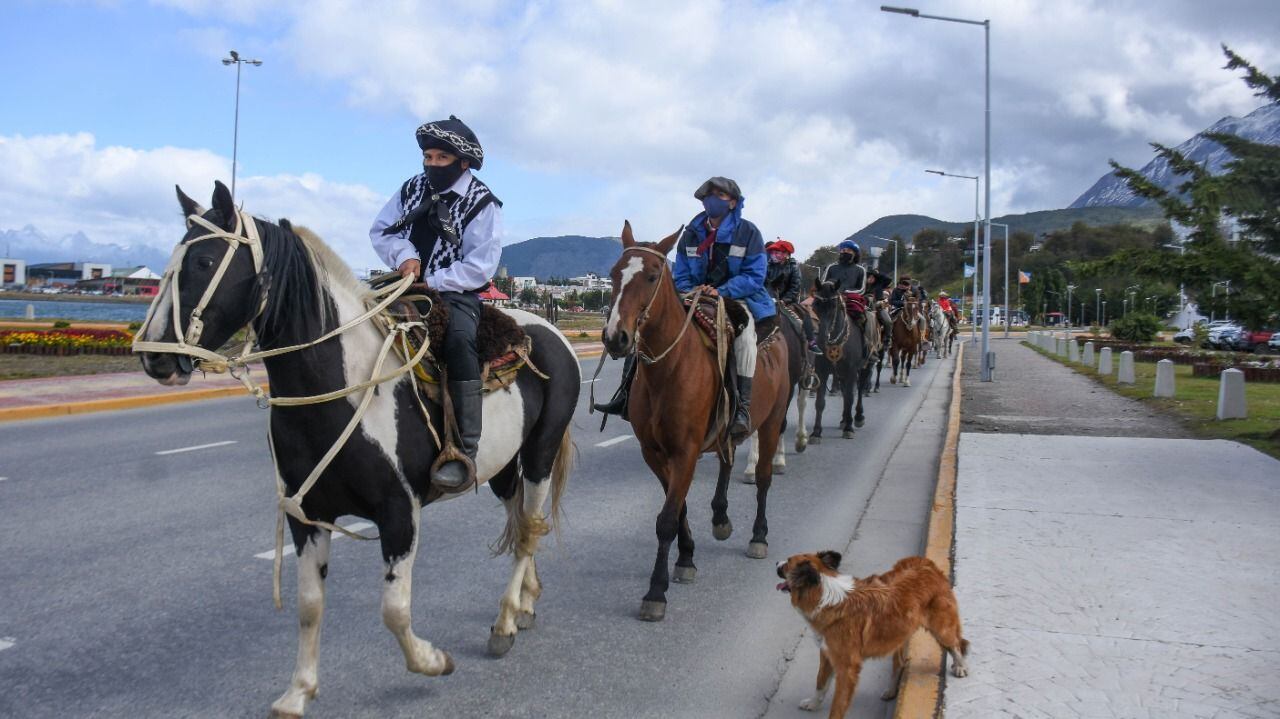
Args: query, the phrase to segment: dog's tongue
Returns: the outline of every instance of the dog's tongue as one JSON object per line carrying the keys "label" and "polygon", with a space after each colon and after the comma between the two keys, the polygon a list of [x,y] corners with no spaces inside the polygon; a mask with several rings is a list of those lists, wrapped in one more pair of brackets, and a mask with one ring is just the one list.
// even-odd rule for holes
{"label": "dog's tongue", "polygon": [[789,588],[788,583],[784,581],[777,584],[776,587],[778,591],[789,592]]}

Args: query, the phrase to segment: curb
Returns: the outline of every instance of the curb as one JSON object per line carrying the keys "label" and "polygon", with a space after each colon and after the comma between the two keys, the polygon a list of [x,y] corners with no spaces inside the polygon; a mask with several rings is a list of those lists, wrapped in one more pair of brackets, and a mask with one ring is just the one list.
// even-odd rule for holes
{"label": "curb", "polygon": [[[169,393],[163,393],[65,403],[26,406],[22,407],[0,408],[0,423],[128,409],[238,396],[250,396],[242,386]],[[604,350],[589,350],[581,353],[574,351],[579,360],[599,357]],[[263,382],[263,388],[268,389],[268,384]]]}
{"label": "curb", "polygon": [[[936,564],[948,577],[952,577],[952,558],[954,550],[955,496],[961,400],[961,379],[964,344],[957,349],[947,427],[927,532],[925,556]],[[892,719],[931,719],[942,715],[942,681],[943,671],[942,650],[936,641],[924,631],[917,631],[908,643],[906,667]]]}

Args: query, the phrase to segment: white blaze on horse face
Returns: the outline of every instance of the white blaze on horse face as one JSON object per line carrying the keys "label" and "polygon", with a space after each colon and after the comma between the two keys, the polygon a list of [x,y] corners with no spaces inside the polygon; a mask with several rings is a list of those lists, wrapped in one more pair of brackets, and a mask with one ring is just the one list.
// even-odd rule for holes
{"label": "white blaze on horse face", "polygon": [[[643,270],[643,259],[638,256],[632,256],[625,267],[621,271],[621,277],[619,283],[618,295],[614,300],[613,306],[615,310],[620,306],[622,298],[629,284],[635,276]],[[618,312],[612,310],[606,329],[606,337],[613,338],[618,330],[619,316]]]}

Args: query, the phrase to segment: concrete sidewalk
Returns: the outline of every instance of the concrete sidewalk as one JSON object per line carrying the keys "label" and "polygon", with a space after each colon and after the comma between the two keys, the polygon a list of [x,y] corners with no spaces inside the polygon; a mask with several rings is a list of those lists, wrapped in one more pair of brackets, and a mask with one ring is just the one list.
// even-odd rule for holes
{"label": "concrete sidewalk", "polygon": [[965,428],[960,440],[956,498],[955,579],[966,635],[972,643],[969,678],[946,681],[946,717],[1280,717],[1280,627],[1273,620],[1280,580],[1280,461],[1232,441],[1183,439],[1182,428],[1133,401],[1111,393],[1083,394],[1074,372],[1019,345],[1000,343],[997,382],[980,384],[966,361]]}

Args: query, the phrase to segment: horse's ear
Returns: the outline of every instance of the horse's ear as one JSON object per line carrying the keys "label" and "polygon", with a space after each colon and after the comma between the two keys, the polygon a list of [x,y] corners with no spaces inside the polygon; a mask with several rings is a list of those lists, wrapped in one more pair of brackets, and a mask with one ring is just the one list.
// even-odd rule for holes
{"label": "horse's ear", "polygon": [[212,209],[219,212],[225,229],[232,229],[235,225],[235,220],[236,212],[233,199],[230,190],[220,181],[215,181],[215,187],[212,198]]}
{"label": "horse's ear", "polygon": [[834,292],[839,290],[842,284],[842,278],[837,277],[832,284],[832,291]]}
{"label": "horse's ear", "polygon": [[822,282],[822,278],[819,276],[815,276],[814,281],[814,286],[813,288],[815,292],[821,289]]}
{"label": "horse's ear", "polygon": [[658,251],[665,255],[672,249],[682,233],[685,227],[681,226],[674,233],[663,239],[657,244]]}
{"label": "horse's ear", "polygon": [[635,245],[635,241],[629,220],[624,220],[624,226],[621,235],[622,244],[625,250]]}
{"label": "horse's ear", "polygon": [[178,185],[175,185],[176,194],[185,218],[186,217],[194,216],[201,216],[205,213],[205,209],[197,202],[185,194]]}

